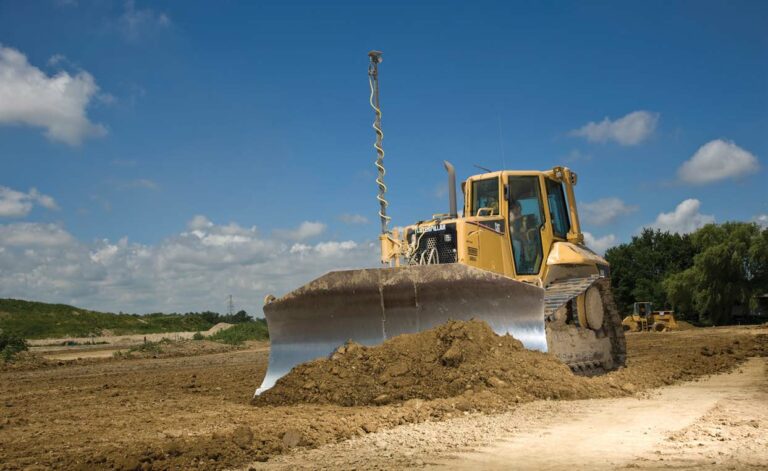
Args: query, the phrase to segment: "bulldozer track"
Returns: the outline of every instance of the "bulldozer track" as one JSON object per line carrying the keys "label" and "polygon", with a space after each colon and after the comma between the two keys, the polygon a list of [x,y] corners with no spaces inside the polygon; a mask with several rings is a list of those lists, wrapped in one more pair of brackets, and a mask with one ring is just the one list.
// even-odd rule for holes
{"label": "bulldozer track", "polygon": [[[545,297],[545,323],[554,321],[557,310],[580,295],[594,285],[599,291],[605,312],[601,334],[610,337],[612,355],[614,364],[613,369],[624,366],[626,359],[626,343],[620,316],[613,297],[609,279],[595,275],[583,278],[575,278],[559,281],[551,284],[546,288]],[[590,376],[601,374],[607,371],[605,367],[600,361],[572,361],[566,363],[576,374]],[[573,322],[579,329],[586,329],[589,327],[579,325],[578,317],[574,316]]]}
{"label": "bulldozer track", "polygon": [[597,275],[584,278],[573,278],[554,282],[547,287],[545,293],[545,316],[552,316],[557,310],[568,302],[584,292],[601,277]]}
{"label": "bulldozer track", "polygon": [[600,291],[605,311],[605,316],[603,326],[603,331],[608,335],[611,340],[615,368],[622,367],[626,364],[626,355],[627,347],[620,315],[616,306],[611,287],[610,279],[606,278],[600,278],[594,284]]}

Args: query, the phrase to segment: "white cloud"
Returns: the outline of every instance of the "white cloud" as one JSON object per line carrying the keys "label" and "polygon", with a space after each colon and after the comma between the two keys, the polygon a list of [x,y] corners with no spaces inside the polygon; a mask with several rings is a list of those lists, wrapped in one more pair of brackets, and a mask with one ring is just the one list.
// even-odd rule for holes
{"label": "white cloud", "polygon": [[754,217],[753,221],[763,228],[768,228],[768,214],[761,214]]}
{"label": "white cloud", "polygon": [[643,110],[632,112],[621,118],[612,121],[607,117],[599,123],[591,122],[578,129],[570,131],[570,135],[580,137],[584,137],[591,142],[603,142],[614,141],[625,146],[629,146],[636,145],[645,140],[653,134],[658,122],[659,114]]}
{"label": "white cloud", "polygon": [[602,237],[597,238],[588,232],[583,232],[585,245],[594,251],[599,254],[604,254],[606,250],[618,244],[617,239],[614,234],[610,234]]}
{"label": "white cloud", "polygon": [[29,196],[40,205],[46,208],[46,209],[55,210],[59,209],[57,204],[54,199],[50,196],[39,193],[35,188],[32,188],[29,193]]}
{"label": "white cloud", "polygon": [[35,204],[39,205],[45,208],[53,210],[58,209],[56,202],[52,197],[40,193],[33,187],[28,193],[20,192],[4,186],[0,186],[0,217],[23,217],[29,214]]}
{"label": "white cloud", "polygon": [[0,45],[0,124],[20,124],[47,129],[45,135],[50,139],[77,146],[84,138],[102,136],[107,133],[103,125],[93,123],[87,118],[86,109],[93,97],[98,95],[99,88],[91,75],[83,70],[71,76],[67,71],[61,71],[53,76],[49,76],[29,63],[23,53],[14,49]]}
{"label": "white cloud", "polygon": [[152,245],[133,243],[124,238],[117,241],[101,240],[89,243],[77,240],[60,226],[50,224],[22,223],[0,225],[0,296],[55,302],[64,302],[102,310],[131,312],[225,310],[223,299],[231,292],[237,304],[252,314],[261,315],[262,298],[267,294],[282,295],[322,274],[335,269],[377,266],[376,244],[326,240],[312,245],[299,243],[288,245],[279,238],[262,237],[254,227],[247,228],[234,223],[219,226],[200,214],[188,223],[187,229]]}
{"label": "white cloud", "polygon": [[333,241],[328,241],[326,242],[321,242],[314,246],[314,250],[318,252],[321,256],[326,257],[339,256],[348,251],[357,248],[357,243],[353,241],[345,241],[341,242]]}
{"label": "white cloud", "polygon": [[126,0],[124,4],[124,12],[121,16],[119,21],[121,30],[126,38],[133,40],[140,38],[142,36],[167,27],[171,24],[170,18],[164,13],[159,13],[149,8],[143,9],[136,9],[134,0]]}
{"label": "white cloud", "polygon": [[699,212],[701,202],[697,199],[687,199],[677,205],[674,211],[667,213],[660,213],[657,217],[655,221],[650,227],[673,233],[677,233],[684,234],[693,232],[707,224],[716,222],[714,216],[701,214]]}
{"label": "white cloud", "polygon": [[613,197],[596,200],[595,202],[583,203],[579,206],[580,213],[584,222],[596,225],[604,225],[613,222],[619,217],[633,212],[637,210],[637,206],[630,206],[625,204],[620,198]]}
{"label": "white cloud", "polygon": [[60,226],[53,224],[27,223],[13,223],[15,224],[0,225],[0,246],[5,247],[23,247],[27,248],[42,247],[61,247],[70,244],[73,240],[70,234],[63,230]]}
{"label": "white cloud", "polygon": [[326,225],[320,222],[314,221],[305,221],[300,224],[298,228],[291,230],[279,230],[275,232],[278,236],[292,240],[300,241],[316,237],[323,233],[326,229]]}
{"label": "white cloud", "polygon": [[313,246],[301,243],[296,243],[291,246],[290,253],[295,254],[299,254],[304,256],[311,255],[318,255],[322,257],[330,257],[341,256],[346,252],[357,248],[358,244],[353,241],[345,241],[341,242],[333,241],[327,241],[323,242],[320,242]]}
{"label": "white cloud", "polygon": [[56,67],[60,65],[62,63],[67,61],[67,57],[61,54],[54,54],[54,55],[50,57],[47,63],[49,67]]}
{"label": "white cloud", "polygon": [[196,215],[188,222],[187,226],[191,231],[198,230],[203,230],[213,226],[213,224],[208,218],[203,215]]}
{"label": "white cloud", "polygon": [[738,146],[734,142],[717,139],[709,142],[700,147],[695,154],[678,169],[678,175],[683,182],[694,184],[705,184],[729,178],[735,178],[759,170],[759,164],[756,156]]}
{"label": "white cloud", "polygon": [[346,224],[354,225],[359,224],[366,224],[370,221],[364,216],[359,214],[348,214],[347,213],[339,215],[339,220]]}

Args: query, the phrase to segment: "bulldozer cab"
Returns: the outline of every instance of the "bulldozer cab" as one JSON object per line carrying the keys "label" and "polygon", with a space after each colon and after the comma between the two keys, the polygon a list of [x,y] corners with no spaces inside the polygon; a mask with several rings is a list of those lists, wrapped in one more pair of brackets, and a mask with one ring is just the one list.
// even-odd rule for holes
{"label": "bulldozer cab", "polygon": [[652,303],[648,302],[635,302],[634,305],[633,314],[645,318],[652,314]]}
{"label": "bulldozer cab", "polygon": [[[549,171],[503,171],[471,176],[462,186],[465,194],[464,221],[467,225],[463,235],[469,251],[465,254],[460,253],[457,261],[516,278],[527,278],[531,281],[544,279],[547,266],[546,261],[555,243],[569,241],[581,244],[582,238],[579,228],[572,187],[577,176],[561,166]],[[485,258],[483,252],[489,254]]]}

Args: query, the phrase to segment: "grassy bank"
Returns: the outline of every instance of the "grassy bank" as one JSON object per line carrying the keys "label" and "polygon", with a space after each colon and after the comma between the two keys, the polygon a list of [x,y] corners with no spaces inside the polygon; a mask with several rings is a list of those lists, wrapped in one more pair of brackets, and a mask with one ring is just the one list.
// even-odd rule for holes
{"label": "grassy bank", "polygon": [[133,314],[118,314],[88,310],[62,304],[53,304],[10,299],[0,299],[0,329],[30,339],[97,336],[110,333],[115,335],[144,334],[183,331],[206,331],[219,320],[211,317],[214,313],[164,314],[160,313],[143,315]]}
{"label": "grassy bank", "polygon": [[266,340],[268,337],[267,325],[265,319],[258,319],[254,321],[235,325],[227,329],[218,332],[207,338],[210,340],[230,344],[237,345],[249,340]]}

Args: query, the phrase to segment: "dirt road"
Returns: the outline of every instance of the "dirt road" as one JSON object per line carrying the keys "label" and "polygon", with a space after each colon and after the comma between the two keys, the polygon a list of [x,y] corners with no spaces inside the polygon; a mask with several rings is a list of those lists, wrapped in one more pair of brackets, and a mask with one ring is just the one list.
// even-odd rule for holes
{"label": "dirt road", "polygon": [[[506,440],[472,453],[461,454],[454,459],[441,462],[442,466],[454,469],[508,469],[511,462],[518,469],[593,469],[609,467],[665,467],[703,469],[708,467],[742,469],[768,469],[768,379],[765,359],[752,359],[736,373],[719,375],[703,381],[665,388],[653,393],[651,398],[627,398],[615,400],[597,400],[578,405],[574,410],[564,410],[555,418],[557,423],[541,427],[531,424],[525,432],[508,438],[492,431],[488,441]],[[567,454],[552,454],[553,443],[560,449],[570,450]]]}
{"label": "dirt road", "polygon": [[[62,345],[70,344],[78,346],[101,345],[107,344],[125,346],[136,345],[145,342],[157,342],[164,339],[177,340],[192,339],[197,332],[191,331],[183,331],[179,332],[172,332],[145,334],[121,335],[109,335],[85,337],[73,337],[38,339],[28,340],[29,345],[41,351],[53,351],[59,349],[68,347]],[[222,322],[215,325],[206,331],[198,332],[205,336],[209,336],[233,326],[232,324]]]}
{"label": "dirt road", "polygon": [[94,346],[100,348],[68,348],[52,351],[49,350],[41,352],[43,358],[47,360],[58,361],[69,361],[81,359],[90,359],[94,358],[105,359],[113,357],[116,353],[129,351],[126,349],[104,348],[103,346]]}
{"label": "dirt road", "polygon": [[768,360],[754,358],[732,373],[717,375],[698,381],[653,390],[629,398],[576,401],[538,401],[497,416],[473,414],[454,420],[408,425],[354,439],[344,443],[276,458],[267,468],[286,469],[311,469],[321,462],[337,469],[368,468],[380,469],[425,466],[429,468],[469,470],[484,469],[554,470],[605,469],[764,469],[768,468]]}
{"label": "dirt road", "polygon": [[[747,464],[734,459],[763,459],[756,446],[766,446],[765,385],[756,383],[753,363],[742,365],[743,376],[730,377],[724,382],[684,382],[731,370],[748,357],[768,354],[768,328],[737,328],[729,329],[704,329],[668,334],[631,335],[628,339],[629,359],[628,367],[593,381],[613,399],[578,401],[519,401],[496,394],[479,384],[460,397],[430,400],[417,399],[380,406],[299,405],[254,407],[249,402],[266,369],[269,348],[264,344],[233,351],[166,358],[154,358],[87,360],[43,366],[37,369],[0,370],[0,469],[207,469],[256,468],[399,469],[426,466],[473,467],[480,458],[490,465],[504,461],[517,436],[542,445],[550,456],[573,457],[576,452],[547,437],[577,440],[590,425],[597,436],[640,437],[640,445],[623,455],[611,457],[616,466],[655,466],[663,462],[700,464],[711,457],[715,467]],[[632,418],[655,417],[650,429],[625,436],[625,430],[640,430]],[[685,421],[675,419],[673,428],[663,424],[669,410],[685,412]],[[629,404],[626,428],[606,429],[625,413],[622,404]],[[668,436],[676,439],[657,456],[654,447]],[[479,454],[463,454],[498,440],[505,440]],[[652,388],[678,383],[670,392],[648,393]],[[563,442],[586,453],[590,449],[581,442]],[[605,449],[615,450],[617,444],[609,442]],[[649,414],[643,404],[655,404]],[[694,394],[703,384],[710,388]]]}

